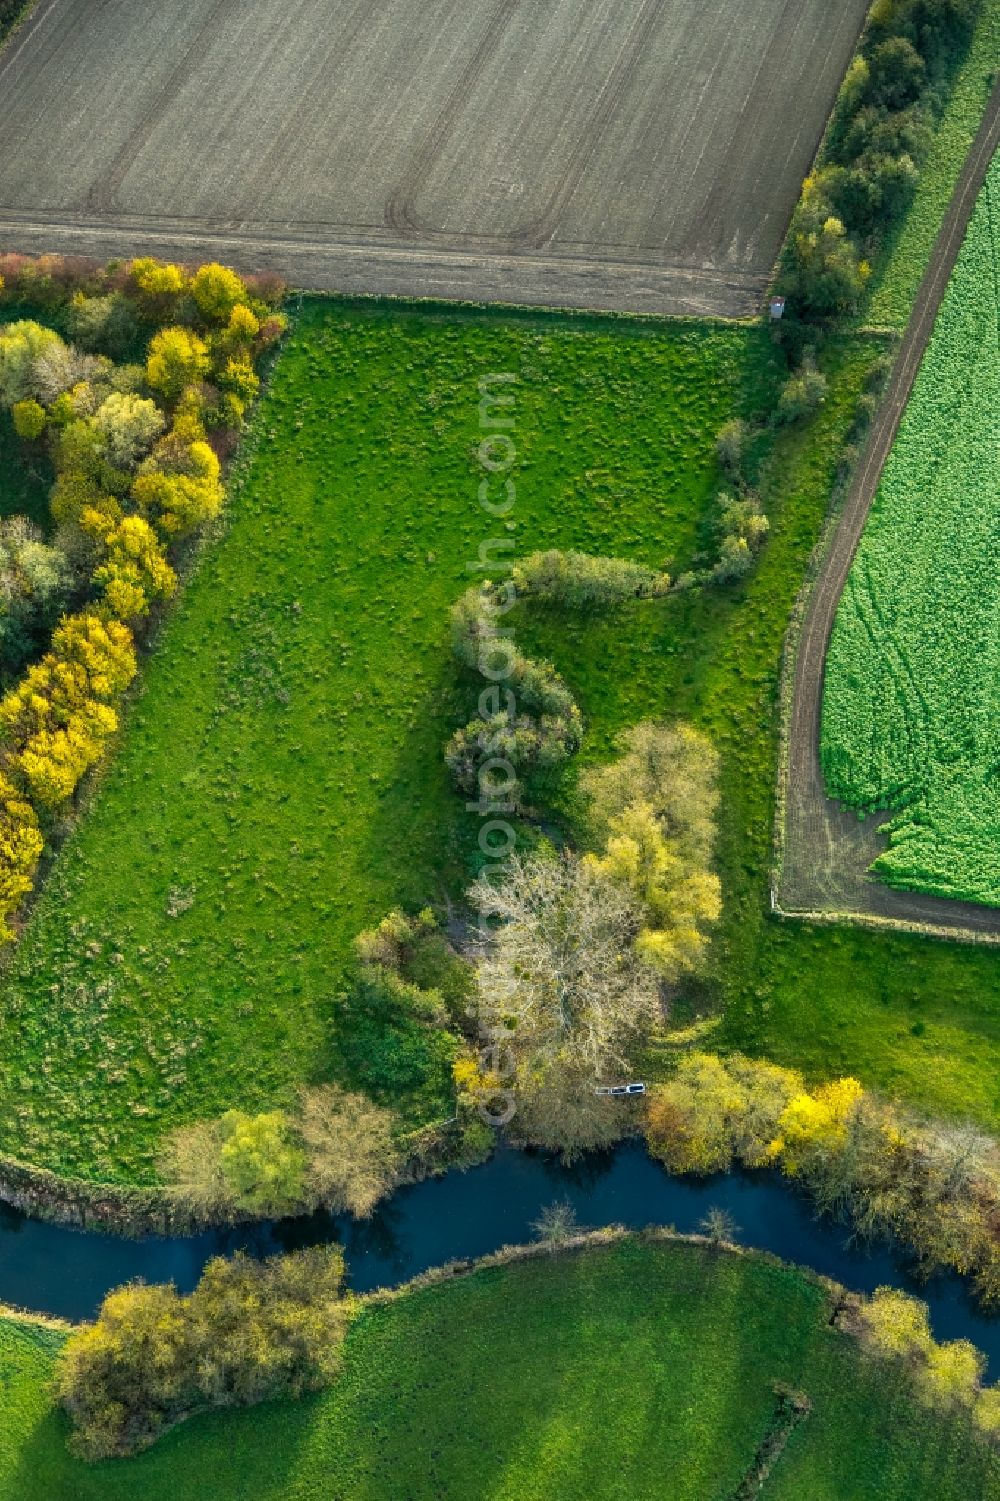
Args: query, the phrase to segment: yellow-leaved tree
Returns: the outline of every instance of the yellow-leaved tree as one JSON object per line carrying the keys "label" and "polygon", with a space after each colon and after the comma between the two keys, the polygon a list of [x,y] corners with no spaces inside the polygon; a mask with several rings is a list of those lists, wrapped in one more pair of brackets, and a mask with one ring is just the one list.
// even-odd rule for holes
{"label": "yellow-leaved tree", "polygon": [[855,1078],[845,1077],[822,1086],[810,1093],[804,1090],[790,1100],[778,1121],[778,1134],[774,1143],[774,1154],[780,1157],[784,1171],[792,1176],[802,1171],[816,1154],[827,1154],[838,1151],[846,1141],[849,1124],[864,1095],[862,1085]]}
{"label": "yellow-leaved tree", "polygon": [[161,392],[168,401],[176,400],[187,386],[197,383],[209,373],[210,359],[207,345],[198,335],[182,327],[171,327],[158,332],[150,342],[146,368],[146,378],[150,387]]}
{"label": "yellow-leaved tree", "polygon": [[710,868],[714,849],[718,756],[704,736],[688,726],[664,726],[646,722],[631,728],[621,739],[622,756],[608,766],[586,773],[580,783],[590,802],[592,838],[604,849],[585,858],[591,867],[628,886],[643,906],[646,918],[636,944],[638,954],[669,984],[696,970],[705,958],[710,929],[721,913],[721,884]]}
{"label": "yellow-leaved tree", "polygon": [[0,774],[0,942],[9,942],[15,937],[8,920],[32,887],[34,874],[43,848],[43,841],[37,817],[32,806],[6,775]]}

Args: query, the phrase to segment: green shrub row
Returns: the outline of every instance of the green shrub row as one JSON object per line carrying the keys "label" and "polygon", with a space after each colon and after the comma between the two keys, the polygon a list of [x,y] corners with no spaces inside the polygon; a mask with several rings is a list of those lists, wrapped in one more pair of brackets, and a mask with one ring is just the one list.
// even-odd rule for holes
{"label": "green shrub row", "polygon": [[871,267],[885,236],[910,205],[943,100],[943,92],[970,39],[981,0],[875,0],[858,52],[845,77],[816,167],[805,181],[781,258],[777,287],[787,297],[789,315],[811,321],[850,314],[858,310]]}

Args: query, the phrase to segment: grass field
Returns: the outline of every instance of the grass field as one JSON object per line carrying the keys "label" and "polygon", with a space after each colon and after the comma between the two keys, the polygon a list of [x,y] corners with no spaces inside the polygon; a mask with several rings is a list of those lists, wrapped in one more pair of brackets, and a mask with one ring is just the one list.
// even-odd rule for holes
{"label": "grass field", "polygon": [[996,757],[1000,725],[1000,671],[996,627],[1000,601],[997,566],[1000,363],[1000,157],[983,190],[864,533],[836,619],[828,659],[822,734],[822,762],[830,794],[861,809],[892,809],[889,850],[875,861],[873,869],[890,884],[1000,905],[1000,817]]}
{"label": "grass field", "polygon": [[[867,0],[806,0],[791,9],[773,0],[743,0],[734,46],[731,0],[549,0],[530,6],[495,0],[295,0],[278,14],[265,0],[181,4],[154,14],[139,0],[94,9],[89,0],[59,0],[13,51],[0,88],[0,139],[14,145],[0,159],[0,215],[10,247],[31,248],[23,238],[43,223],[46,248],[81,250],[80,229],[120,226],[123,254],[133,252],[136,227],[169,248],[171,236],[221,232],[213,257],[277,265],[300,285],[366,291],[712,313],[750,313],[756,309],[863,18]],[[296,259],[306,244],[318,252],[303,275]],[[129,83],[106,68],[110,54],[120,59]]]}
{"label": "grass field", "polygon": [[875,266],[861,319],[871,325],[904,328],[939,228],[966,155],[976,135],[997,72],[1000,55],[1000,0],[984,0],[970,48],[953,82],[944,111],[937,123],[929,156],[922,165],[915,199]]}
{"label": "grass field", "polygon": [[[162,1130],[180,1120],[289,1102],[300,1080],[349,1075],[330,1016],[355,933],[390,906],[459,896],[469,874],[473,832],[445,780],[440,746],[463,713],[447,648],[447,606],[463,587],[483,534],[477,499],[478,379],[485,371],[519,371],[517,547],[574,546],[681,565],[705,540],[705,512],[717,485],[711,437],[732,406],[770,405],[776,377],[770,343],[756,330],[703,324],[654,326],[394,313],[308,302],[257,418],[258,445],[222,541],[209,549],[148,663],[123,744],[89,813],[59,859],[3,986],[0,1070],[0,1149],[66,1172],[146,1182]],[[990,955],[923,941],[782,925],[767,916],[778,672],[786,620],[828,503],[836,460],[874,347],[855,337],[830,347],[830,395],[812,428],[787,430],[765,464],[763,489],[774,530],[755,576],[742,588],[681,595],[595,622],[518,621],[526,650],[551,654],[577,696],[588,724],[583,759],[607,756],[618,729],[647,715],[689,718],[709,731],[724,756],[720,849],[726,908],[709,978],[680,997],[677,1016],[721,1015],[720,1042],[803,1066],[815,1079],[846,1070],[930,1109],[1000,1124],[1000,979]],[[449,1113],[450,1102],[432,1087],[402,1104],[412,1120]],[[559,802],[571,830],[576,813],[570,777]],[[170,918],[171,890],[193,903]]]}
{"label": "grass field", "polygon": [[[653,329],[355,314],[307,304],[258,419],[256,454],[223,543],[209,549],[154,652],[120,752],[79,832],[62,854],[4,986],[0,1097],[5,1098],[3,1148],[90,1175],[148,1176],[156,1140],[168,1120],[289,1099],[297,1082],[344,1071],[330,1017],[354,936],[396,902],[418,904],[462,892],[476,829],[448,785],[441,748],[461,714],[448,647],[448,607],[465,586],[486,527],[477,499],[478,377],[495,369],[518,372],[519,549],[560,544],[658,561],[691,555],[716,479],[712,437],[734,402],[768,401],[775,355],[761,331],[694,324]],[[451,1114],[451,1093],[432,1089],[407,1105],[413,1120]],[[619,638],[649,679],[655,638],[633,641],[626,621]],[[171,918],[172,892],[192,904]]]}
{"label": "grass field", "polygon": [[59,1337],[10,1322],[0,1324],[0,1493],[4,1501],[186,1501],[204,1496],[207,1475],[215,1501],[470,1501],[588,1501],[621,1496],[678,1501],[731,1501],[775,1415],[775,1380],[807,1394],[813,1410],[794,1432],[760,1494],[764,1501],[990,1501],[1000,1496],[1000,1462],[958,1420],[938,1419],[914,1404],[900,1369],[867,1363],[852,1339],[829,1328],[829,1297],[812,1279],[790,1268],[693,1247],[632,1241],[612,1247],[492,1269],[365,1311],[348,1336],[344,1373],[336,1387],[316,1398],[193,1420],[135,1460],[85,1467],[66,1456],[63,1420],[52,1411],[45,1387]]}

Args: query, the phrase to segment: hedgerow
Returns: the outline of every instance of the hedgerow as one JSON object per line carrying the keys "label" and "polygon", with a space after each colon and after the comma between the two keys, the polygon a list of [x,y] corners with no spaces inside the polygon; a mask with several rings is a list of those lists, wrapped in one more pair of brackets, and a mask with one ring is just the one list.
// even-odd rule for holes
{"label": "hedgerow", "polygon": [[781,258],[777,285],[787,298],[789,316],[813,321],[855,313],[871,273],[871,265],[891,227],[900,220],[911,202],[942,105],[942,91],[971,37],[982,0],[875,0],[858,52],[841,87],[825,143],[812,173],[806,178]]}
{"label": "hedgerow", "polygon": [[[6,607],[0,649],[0,666],[23,666],[61,605],[76,605],[52,631],[43,655],[0,700],[0,941],[15,937],[10,920],[30,890],[47,833],[118,728],[117,706],[136,671],[135,645],[153,605],[175,591],[178,576],[171,560],[178,544],[217,514],[224,496],[220,467],[259,383],[254,366],[285,325],[271,305],[282,293],[278,283],[248,287],[235,273],[214,264],[190,271],[147,259],[102,269],[68,258],[0,256],[0,301],[29,299],[81,336],[87,349],[66,342],[56,330],[26,318],[0,325],[0,406],[10,409],[16,434],[27,444],[46,446],[56,476],[49,503],[54,536],[44,544],[23,517],[3,523],[1,588]],[[141,350],[148,338],[144,364],[118,364],[100,348]]]}

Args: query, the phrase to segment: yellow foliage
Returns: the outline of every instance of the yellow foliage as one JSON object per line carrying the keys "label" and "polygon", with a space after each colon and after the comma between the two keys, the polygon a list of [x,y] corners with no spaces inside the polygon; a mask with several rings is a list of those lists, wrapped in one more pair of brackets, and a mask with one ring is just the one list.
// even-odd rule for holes
{"label": "yellow foliage", "polygon": [[147,383],[154,389],[162,392],[168,400],[178,397],[186,386],[196,383],[207,375],[210,365],[208,349],[204,341],[195,334],[182,327],[173,327],[159,331],[150,342],[146,370]]}
{"label": "yellow foliage", "polygon": [[721,888],[718,878],[706,869],[688,867],[651,806],[645,803],[634,803],[608,819],[609,836],[604,856],[585,856],[586,864],[631,887],[646,909],[649,921],[637,940],[637,952],[669,982],[698,967],[709,940],[703,927],[716,921],[721,911]]}
{"label": "yellow foliage", "polygon": [[51,650],[26,675],[19,686],[0,700],[0,727],[7,745],[9,769],[23,776],[33,796],[46,807],[54,807],[71,795],[85,771],[99,758],[104,743],[117,727],[117,716],[110,706],[133,678],[137,665],[131,635],[124,625],[90,614],[64,618],[53,634]]}
{"label": "yellow foliage", "polygon": [[495,1071],[481,1069],[477,1059],[467,1054],[457,1057],[452,1066],[453,1081],[461,1104],[488,1103],[498,1097],[503,1087],[501,1079]]}
{"label": "yellow foliage", "polygon": [[771,1161],[771,1143],[778,1120],[789,1100],[802,1088],[802,1079],[796,1072],[735,1054],[724,1057],[694,1051],[681,1058],[672,1079],[653,1088],[648,1101],[647,1132],[650,1148],[672,1171],[704,1173],[727,1170],[735,1159],[749,1167],[763,1167]]}
{"label": "yellow foliage", "polygon": [[102,542],[106,550],[105,562],[95,571],[94,582],[103,592],[107,606],[117,619],[126,621],[147,614],[152,599],[168,597],[176,587],[176,575],[167,560],[156,534],[147,521],[137,516],[126,517],[116,523],[109,523],[99,512],[87,511],[82,518],[82,527]]}
{"label": "yellow foliage", "polygon": [[184,291],[187,285],[187,278],[182,268],[174,264],[159,262],[152,258],[139,258],[132,261],[130,269],[132,277],[139,289],[150,296],[176,295]]}
{"label": "yellow foliage", "polygon": [[927,1305],[909,1294],[889,1287],[880,1287],[861,1305],[860,1314],[866,1342],[880,1354],[910,1357],[924,1354],[932,1343]]}
{"label": "yellow foliage", "polygon": [[778,1123],[778,1134],[773,1145],[774,1155],[780,1155],[784,1172],[795,1175],[811,1152],[817,1149],[836,1150],[846,1139],[847,1125],[863,1094],[862,1086],[854,1078],[846,1077],[821,1087],[812,1094],[805,1091],[798,1094],[788,1103]]}
{"label": "yellow foliage", "polygon": [[12,408],[13,425],[18,436],[26,440],[34,440],[40,437],[45,428],[47,419],[44,407],[34,399],[27,399],[14,404]]}
{"label": "yellow foliage", "polygon": [[243,400],[251,400],[257,393],[260,383],[251,363],[247,358],[230,358],[227,362],[224,370],[219,378],[221,384]]}
{"label": "yellow foliage", "polygon": [[82,524],[82,516],[88,512],[103,515],[109,522],[120,518],[122,513],[119,503],[112,497],[103,493],[97,483],[82,471],[68,469],[59,473],[50,495],[50,509],[54,520],[61,525]]}
{"label": "yellow foliage", "polygon": [[983,1432],[993,1438],[1000,1437],[1000,1386],[995,1385],[982,1389],[977,1393],[973,1409],[973,1416],[976,1423]]}
{"label": "yellow foliage", "polygon": [[918,1389],[928,1404],[939,1407],[952,1407],[960,1404],[971,1405],[975,1398],[985,1366],[985,1359],[979,1350],[968,1340],[957,1340],[939,1344],[931,1340],[918,1374]]}
{"label": "yellow foliage", "polygon": [[260,330],[259,321],[250,308],[239,302],[232,309],[229,320],[228,331],[233,337],[242,340],[252,340],[257,336]]}
{"label": "yellow foliage", "polygon": [[85,773],[100,757],[105,741],[117,728],[117,715],[109,707],[95,703],[83,707],[65,727],[52,730],[42,729],[29,739],[20,754],[12,758],[12,764],[21,772],[35,801],[48,808],[56,808],[70,797]]}
{"label": "yellow foliage", "polygon": [[7,777],[0,772],[0,942],[12,941],[14,934],[7,920],[32,888],[34,874],[43,848],[43,841],[36,814],[30,804]]}
{"label": "yellow foliage", "polygon": [[138,475],[132,489],[132,496],[141,509],[151,516],[158,529],[168,536],[180,535],[190,531],[216,515],[221,507],[223,496],[219,461],[210,446],[204,441],[195,441],[185,448],[182,460],[183,468],[168,472],[156,470]]}
{"label": "yellow foliage", "polygon": [[246,288],[240,277],[232,270],[217,263],[209,263],[200,267],[193,278],[191,290],[199,309],[206,318],[221,323],[228,322],[236,305],[246,302]]}

